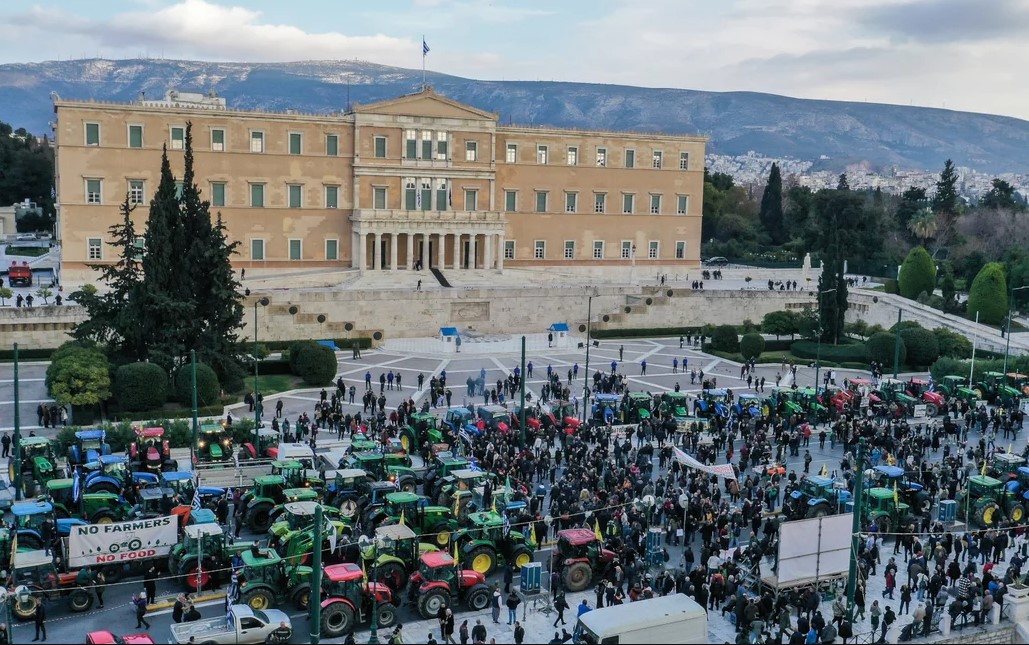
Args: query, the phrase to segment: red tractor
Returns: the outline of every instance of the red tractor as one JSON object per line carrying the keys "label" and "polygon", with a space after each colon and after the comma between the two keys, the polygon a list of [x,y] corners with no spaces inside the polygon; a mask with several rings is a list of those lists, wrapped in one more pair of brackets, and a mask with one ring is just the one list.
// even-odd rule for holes
{"label": "red tractor", "polygon": [[605,548],[594,532],[588,529],[580,528],[558,531],[558,551],[562,569],[562,577],[566,591],[577,592],[589,588],[595,575],[602,575],[615,558],[617,554]]}
{"label": "red tractor", "polygon": [[920,399],[922,403],[926,405],[926,416],[931,418],[936,416],[941,411],[946,411],[946,405],[945,397],[939,393],[929,389],[929,384],[926,380],[913,378],[907,382],[906,387],[907,393],[916,399]]}
{"label": "red tractor", "polygon": [[435,618],[443,605],[453,606],[456,601],[462,599],[470,610],[477,612],[485,610],[489,605],[491,598],[491,593],[483,574],[472,570],[459,570],[452,556],[444,552],[432,552],[421,555],[418,571],[411,574],[409,593],[417,595],[417,604],[420,615],[425,619]]}
{"label": "red tractor", "polygon": [[171,451],[169,441],[163,438],[165,430],[161,427],[152,427],[148,428],[136,428],[136,440],[131,443],[129,449],[129,460],[133,471],[147,470],[156,473],[174,471],[178,470],[177,461],[171,458]]}
{"label": "red tractor", "polygon": [[323,598],[321,605],[321,630],[323,635],[332,638],[341,637],[354,631],[357,624],[371,622],[372,611],[376,611],[377,627],[384,628],[392,626],[396,621],[396,608],[393,604],[395,600],[389,587],[384,583],[365,581],[361,566],[351,563],[343,563],[324,567],[322,580]]}

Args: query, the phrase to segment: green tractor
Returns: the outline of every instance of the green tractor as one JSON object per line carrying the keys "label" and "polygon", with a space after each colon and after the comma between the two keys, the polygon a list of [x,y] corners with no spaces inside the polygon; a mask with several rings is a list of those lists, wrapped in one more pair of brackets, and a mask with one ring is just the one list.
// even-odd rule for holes
{"label": "green tractor", "polygon": [[[276,550],[288,565],[307,564],[314,548],[314,519],[319,503],[311,501],[286,503],[282,521],[276,523],[269,529],[272,534]],[[324,561],[338,560],[336,552],[342,544],[349,542],[352,534],[352,527],[340,519],[337,510],[323,506],[322,547]]]}
{"label": "green tractor", "polygon": [[387,495],[384,506],[371,516],[369,525],[401,524],[412,527],[420,535],[432,535],[434,543],[441,547],[448,545],[459,524],[447,506],[430,506],[430,499],[406,492],[395,492]]}
{"label": "green tractor", "polygon": [[468,514],[467,522],[468,527],[457,532],[455,536],[460,552],[460,560],[463,565],[487,577],[493,574],[497,568],[509,563],[517,570],[532,561],[536,544],[519,532],[506,527],[503,517],[498,513],[487,511]]}
{"label": "green tractor", "polygon": [[907,530],[907,527],[917,526],[918,521],[911,513],[911,506],[899,500],[899,495],[895,496],[895,490],[882,487],[874,487],[866,490],[863,495],[862,524],[866,529],[873,521],[877,524],[879,533],[885,535],[900,531]]}
{"label": "green tractor", "polygon": [[897,379],[885,378],[879,381],[879,389],[873,392],[892,412],[895,417],[900,418],[914,415],[914,406],[921,403],[920,399],[910,396],[907,392],[907,384],[903,381]]}
{"label": "green tractor", "polygon": [[31,476],[38,485],[42,486],[52,479],[66,476],[62,469],[58,469],[54,441],[48,438],[39,436],[28,436],[20,438],[20,464],[16,464],[12,456],[9,465],[9,478],[12,483],[15,479],[15,469],[20,467],[22,477]]}
{"label": "green tractor", "polygon": [[200,425],[196,455],[197,461],[201,463],[224,463],[233,461],[234,451],[231,430],[218,423]]}
{"label": "green tractor", "polygon": [[796,401],[792,390],[787,388],[774,388],[769,397],[769,402],[771,403],[778,414],[784,416],[801,415],[805,414],[805,409],[800,403]]}
{"label": "green tractor", "polygon": [[244,507],[244,522],[254,533],[266,533],[272,522],[271,514],[275,507],[285,503],[286,499],[285,491],[286,487],[285,479],[280,475],[262,475],[254,478],[253,487],[243,495],[241,501]]}
{"label": "green tractor", "polygon": [[667,392],[662,395],[662,399],[660,409],[665,415],[674,418],[684,418],[690,416],[690,398],[688,394],[684,392]]}
{"label": "green tractor", "polygon": [[494,475],[485,471],[468,469],[460,469],[452,472],[440,482],[439,491],[435,499],[439,506],[453,509],[453,515],[462,522],[471,510],[482,510],[480,509],[472,509],[469,505],[473,502],[475,489],[482,486],[489,480],[495,480]]}
{"label": "green tractor", "polygon": [[414,492],[422,481],[422,477],[411,468],[412,464],[411,457],[405,454],[370,452],[361,452],[352,454],[346,457],[346,463],[340,467],[354,469],[362,469],[376,479],[382,481],[388,480],[395,483],[402,491]]}
{"label": "green tractor", "polygon": [[216,587],[229,578],[232,557],[250,550],[253,542],[245,541],[232,542],[220,526],[215,523],[189,525],[183,528],[183,540],[174,546],[169,556],[168,569],[171,574],[180,576],[179,580],[187,591],[199,592],[204,589]]}
{"label": "green tractor", "polygon": [[974,389],[968,386],[968,380],[961,376],[953,375],[949,375],[941,378],[936,386],[935,390],[947,398],[954,397],[971,405],[973,402],[982,398],[981,393]]}
{"label": "green tractor", "polygon": [[455,471],[469,468],[470,460],[454,456],[449,453],[440,453],[435,456],[433,462],[429,464],[424,478],[423,493],[433,499],[437,499],[447,477]]}
{"label": "green tractor", "polygon": [[239,577],[239,603],[247,605],[256,611],[269,609],[290,601],[297,609],[306,610],[310,602],[311,590],[310,586],[312,570],[309,566],[289,565],[273,550],[260,550],[256,556],[252,550],[246,550],[241,553],[243,564]]}
{"label": "green tractor", "polygon": [[324,481],[319,477],[315,471],[307,469],[302,462],[295,460],[290,460],[280,461],[276,460],[271,462],[271,475],[280,475],[286,480],[286,485],[292,488],[306,487],[319,491],[324,487]]}
{"label": "green tractor", "polygon": [[639,423],[646,419],[650,419],[652,415],[651,411],[653,406],[653,397],[648,392],[632,392],[627,395],[625,419],[626,423]]}
{"label": "green tractor", "polygon": [[1022,395],[1021,391],[1009,385],[1005,374],[998,372],[985,372],[981,381],[974,386],[982,393],[982,398],[991,404],[1000,405],[1007,407],[1017,404]]}
{"label": "green tractor", "polygon": [[399,438],[402,446],[407,453],[417,453],[425,444],[434,445],[448,443],[444,437],[443,433],[439,426],[439,421],[437,417],[429,413],[416,412],[409,416],[410,423],[400,430]]}
{"label": "green tractor", "polygon": [[109,492],[82,493],[76,501],[74,488],[75,480],[70,478],[51,479],[46,485],[46,494],[52,502],[55,517],[59,519],[72,518],[80,518],[92,524],[106,524],[132,519],[133,509],[121,495]]}
{"label": "green tractor", "polygon": [[[60,573],[55,566],[53,556],[41,550],[18,551],[14,554],[10,585],[15,591],[10,603],[11,613],[20,622],[34,619],[37,607],[46,601],[64,597],[68,597],[68,607],[73,612],[85,612],[93,606],[94,598],[90,590],[76,585],[77,572]],[[19,593],[22,587],[26,593]]]}
{"label": "green tractor", "polygon": [[419,542],[418,535],[406,525],[395,524],[377,527],[372,537],[362,536],[358,542],[365,570],[369,573],[372,580],[386,584],[395,593],[399,593],[406,585],[410,574],[417,569],[419,555],[439,550],[435,545]]}
{"label": "green tractor", "polygon": [[[309,488],[288,488],[283,491],[284,498],[284,502],[275,506],[270,513],[270,519],[271,525],[268,532],[274,535],[278,535],[276,525],[284,521],[283,515],[285,514],[287,505],[298,502],[310,502],[319,503],[323,500],[321,494],[316,490]],[[327,512],[336,512],[338,509],[326,507]],[[278,531],[282,531],[281,527]]]}
{"label": "green tractor", "polygon": [[322,579],[322,591],[321,632],[325,637],[336,638],[352,633],[358,624],[372,621],[373,615],[378,628],[387,628],[393,625],[397,620],[396,610],[400,599],[395,597],[391,589],[384,584],[366,581],[366,573],[359,565],[351,563],[343,563],[324,567]]}
{"label": "green tractor", "polygon": [[1007,495],[1003,482],[985,475],[974,475],[968,478],[966,489],[961,491],[957,498],[957,514],[959,518],[977,527],[988,529],[996,528],[1006,513],[1010,516],[1019,515],[1025,519],[1025,509],[1017,495]]}
{"label": "green tractor", "polygon": [[817,392],[814,388],[801,388],[793,392],[793,400],[802,406],[805,415],[809,423],[816,423],[828,421],[830,417],[829,409],[822,402]]}

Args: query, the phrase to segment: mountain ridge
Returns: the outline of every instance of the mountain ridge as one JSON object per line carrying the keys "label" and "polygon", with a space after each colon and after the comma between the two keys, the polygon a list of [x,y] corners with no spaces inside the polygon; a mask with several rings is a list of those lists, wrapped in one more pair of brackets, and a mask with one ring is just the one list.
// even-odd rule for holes
{"label": "mountain ridge", "polygon": [[[753,91],[724,92],[554,81],[504,81],[471,79],[428,71],[424,78],[440,95],[500,114],[500,123],[577,128],[707,135],[709,153],[737,155],[752,151],[768,156],[812,160],[834,168],[864,162],[881,169],[936,170],[946,158],[986,173],[1029,173],[1029,121],[1012,117],[928,107],[798,98]],[[348,104],[374,102],[419,90],[422,83],[422,71],[354,60],[271,63],[215,62],[162,59],[80,59],[0,65],[0,119],[39,134],[48,133],[52,113],[51,91],[64,98],[133,101],[143,92],[155,99],[168,90],[217,92],[235,109],[327,113],[347,110]]]}

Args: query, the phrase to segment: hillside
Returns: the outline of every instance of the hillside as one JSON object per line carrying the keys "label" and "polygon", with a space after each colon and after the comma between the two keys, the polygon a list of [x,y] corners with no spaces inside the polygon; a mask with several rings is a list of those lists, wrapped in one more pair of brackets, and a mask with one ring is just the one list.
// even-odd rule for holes
{"label": "hillside", "polygon": [[[426,79],[437,91],[456,100],[499,113],[503,122],[581,128],[616,129],[709,135],[709,153],[742,154],[752,150],[768,155],[815,160],[825,154],[834,167],[863,161],[880,168],[892,165],[910,169],[938,169],[945,158],[987,172],[1029,172],[1029,120],[920,107],[800,99],[750,92],[711,92],[578,83],[511,81],[481,81],[430,72]],[[418,90],[422,72],[357,61],[317,61],[263,64],[138,59],[113,61],[95,59],[0,65],[0,119],[41,134],[49,132],[48,121],[53,118],[50,91],[63,97],[132,101],[142,92],[155,99],[171,88],[190,91],[214,89],[237,108],[321,112],[345,110],[348,90],[351,102],[371,102]]]}

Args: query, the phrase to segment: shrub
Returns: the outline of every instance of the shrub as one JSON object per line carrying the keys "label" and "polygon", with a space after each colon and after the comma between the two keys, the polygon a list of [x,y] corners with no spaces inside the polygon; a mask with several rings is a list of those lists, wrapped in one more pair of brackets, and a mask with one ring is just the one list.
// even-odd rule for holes
{"label": "shrub", "polygon": [[963,359],[970,358],[972,353],[973,347],[971,342],[968,338],[961,334],[942,327],[933,330],[933,333],[936,337],[939,348],[939,352],[942,357],[949,357],[957,359]]}
{"label": "shrub", "polygon": [[291,361],[295,362],[297,374],[301,377],[306,384],[314,386],[325,385],[332,382],[337,372],[337,362],[335,353],[331,348],[315,343],[301,347],[295,354],[291,350]]}
{"label": "shrub", "polygon": [[967,377],[969,373],[969,363],[951,357],[943,356],[936,361],[930,366],[929,371],[933,379],[938,382],[944,377],[954,375]]}
{"label": "shrub", "polygon": [[[877,362],[883,365],[892,365],[894,360],[895,346],[896,339],[894,334],[884,332],[880,332],[871,336],[865,344],[865,357],[868,362]],[[906,359],[906,348],[902,337],[900,340],[900,348],[899,361],[902,365]]]}
{"label": "shrub", "polygon": [[312,340],[301,340],[293,342],[289,345],[287,357],[289,361],[291,371],[296,375],[300,375],[299,370],[298,358],[304,349],[309,349],[313,347],[317,347],[319,344]]}
{"label": "shrub", "polygon": [[115,397],[119,407],[123,410],[130,411],[152,410],[161,407],[167,399],[168,387],[168,375],[162,367],[156,364],[136,362],[120,366],[115,373]]}
{"label": "shrub", "polygon": [[749,319],[745,319],[741,324],[738,329],[740,334],[746,334],[760,331],[760,327]]}
{"label": "shrub", "polygon": [[729,325],[720,325],[715,327],[711,335],[711,344],[714,349],[724,352],[734,353],[738,351],[740,347],[738,334],[735,326]]}
{"label": "shrub", "polygon": [[778,338],[780,336],[794,336],[798,331],[798,323],[796,314],[792,311],[785,310],[781,311],[775,311],[767,313],[762,319],[761,328],[764,333],[774,335]]}
{"label": "shrub", "polygon": [[899,290],[898,281],[894,279],[886,279],[883,284],[885,293],[890,294],[899,294]]}
{"label": "shrub", "polygon": [[[196,367],[197,396],[198,406],[202,407],[212,405],[219,401],[221,389],[217,375],[211,367],[203,363],[197,362]],[[179,369],[175,378],[176,393],[179,401],[185,406],[192,406],[192,373],[190,364],[186,364]]]}
{"label": "shrub", "polygon": [[46,373],[46,383],[50,394],[60,406],[69,405],[91,407],[99,404],[110,398],[111,392],[110,366],[106,357],[97,347],[78,344],[65,344],[56,352]]}
{"label": "shrub", "polygon": [[987,263],[976,276],[969,291],[968,304],[968,317],[974,320],[978,311],[980,322],[993,325],[1001,324],[1007,313],[1007,286],[1003,265],[999,263]]}
{"label": "shrub", "polygon": [[935,335],[930,331],[920,327],[902,330],[900,333],[902,342],[907,349],[907,358],[911,364],[922,367],[931,365],[939,356],[939,345]]}
{"label": "shrub", "polygon": [[851,343],[836,345],[822,342],[820,348],[817,341],[807,340],[795,341],[791,346],[790,353],[799,358],[814,360],[818,358],[823,365],[826,360],[838,362],[863,362],[865,357],[864,346],[858,343]]}
{"label": "shrub", "polygon": [[739,344],[740,352],[745,359],[757,358],[764,350],[765,346],[765,340],[761,334],[755,333],[746,333],[740,340]]}
{"label": "shrub", "polygon": [[923,291],[932,294],[936,284],[936,267],[933,260],[923,246],[917,246],[910,251],[902,265],[898,281],[899,294],[908,299],[916,299]]}
{"label": "shrub", "polygon": [[854,336],[865,337],[867,334],[868,325],[864,320],[858,319],[857,321],[845,325],[844,329],[846,333]]}

